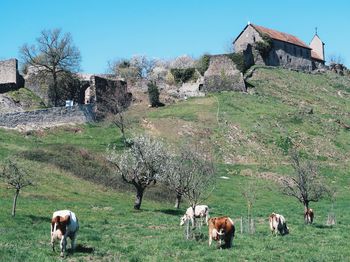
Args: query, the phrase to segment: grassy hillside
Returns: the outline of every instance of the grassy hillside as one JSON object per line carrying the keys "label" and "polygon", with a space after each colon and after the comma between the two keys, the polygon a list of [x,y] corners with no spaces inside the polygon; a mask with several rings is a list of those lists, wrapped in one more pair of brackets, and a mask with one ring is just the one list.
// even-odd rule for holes
{"label": "grassy hillside", "polygon": [[[179,226],[179,219],[186,207],[186,202],[179,211],[172,208],[173,204],[164,195],[159,187],[146,192],[141,211],[137,212],[132,209],[133,195],[117,181],[105,187],[107,180],[113,178],[112,172],[104,166],[103,155],[108,144],[120,144],[120,135],[117,129],[107,123],[80,126],[76,129],[65,127],[22,134],[11,131],[0,130],[0,159],[17,154],[25,167],[35,178],[37,186],[26,189],[20,194],[16,219],[10,216],[12,193],[4,184],[0,184],[0,261],[59,261],[59,252],[52,253],[49,243],[49,223],[52,212],[58,209],[72,209],[79,217],[81,224],[78,240],[79,247],[76,253],[68,256],[67,261],[214,261],[268,261],[272,260],[293,261],[346,261],[350,256],[347,246],[350,220],[349,196],[350,182],[349,166],[350,132],[345,126],[350,124],[349,118],[350,106],[350,79],[332,74],[314,75],[280,69],[258,68],[248,82],[252,85],[250,94],[224,92],[180,102],[163,108],[149,109],[142,103],[133,106],[128,112],[129,134],[145,132],[164,138],[170,143],[200,141],[214,151],[217,169],[217,185],[211,196],[206,202],[211,209],[211,216],[228,215],[236,222],[237,232],[232,250],[219,250],[207,246],[207,227],[201,228],[206,237],[197,241],[185,241],[183,235],[184,229]],[[331,209],[330,200],[324,200],[311,206],[316,210],[315,225],[305,226],[302,218],[303,208],[295,200],[281,195],[272,177],[289,175],[292,171],[286,153],[292,143],[303,153],[303,157],[317,162],[321,173],[329,184],[337,188],[337,199],[334,209],[338,223],[332,227],[325,226],[327,216]],[[257,198],[253,210],[256,226],[256,234],[240,234],[239,218],[246,215],[247,206],[242,194],[252,182],[257,189]],[[273,211],[279,212],[287,218],[290,234],[284,237],[271,237],[266,217]],[[228,180],[220,179],[226,175]]]}

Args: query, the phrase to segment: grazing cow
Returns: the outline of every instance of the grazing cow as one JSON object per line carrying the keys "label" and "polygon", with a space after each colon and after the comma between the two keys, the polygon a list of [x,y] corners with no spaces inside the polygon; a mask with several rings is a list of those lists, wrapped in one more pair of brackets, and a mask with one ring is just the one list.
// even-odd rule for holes
{"label": "grazing cow", "polygon": [[307,208],[304,213],[304,219],[306,224],[311,224],[313,223],[314,215],[313,209],[309,208]]}
{"label": "grazing cow", "polygon": [[[208,222],[209,226],[209,247],[211,244],[212,240],[218,241],[219,246],[222,247],[227,248],[231,248],[235,232],[235,227],[233,222],[232,219],[226,216],[222,216],[224,217],[218,217],[210,218]],[[225,241],[224,245],[222,245],[222,241]]]}
{"label": "grazing cow", "polygon": [[269,221],[270,227],[272,234],[278,235],[277,234],[278,231],[281,235],[289,234],[289,229],[287,226],[285,218],[281,215],[280,214],[272,213],[269,217]]}
{"label": "grazing cow", "polygon": [[207,205],[199,205],[195,206],[195,211],[193,215],[193,208],[191,207],[189,207],[184,215],[180,219],[180,224],[181,226],[185,224],[188,220],[190,220],[192,224],[193,227],[194,223],[194,218],[205,218],[206,223],[208,226],[209,213],[209,209]]}
{"label": "grazing cow", "polygon": [[63,257],[66,250],[67,240],[68,236],[71,240],[71,247],[74,251],[77,233],[79,229],[79,225],[78,220],[74,212],[67,210],[61,210],[53,213],[51,224],[51,243],[53,251],[55,251],[55,246],[54,248],[55,240],[60,239],[60,247],[61,253],[59,254]]}

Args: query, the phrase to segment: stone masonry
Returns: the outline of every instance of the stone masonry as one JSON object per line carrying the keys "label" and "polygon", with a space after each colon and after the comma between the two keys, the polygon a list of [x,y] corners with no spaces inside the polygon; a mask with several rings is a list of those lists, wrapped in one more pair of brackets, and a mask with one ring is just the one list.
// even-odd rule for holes
{"label": "stone masonry", "polygon": [[0,61],[0,93],[4,93],[10,91],[10,90],[14,90],[18,88],[23,87],[24,83],[23,77],[19,74],[18,69],[18,64],[17,59],[10,59],[8,60]]}
{"label": "stone masonry", "polygon": [[244,81],[243,75],[236,67],[232,60],[226,55],[215,55],[211,56],[208,70],[204,73],[204,83],[203,87],[201,91],[207,92],[228,90],[242,91],[246,91],[246,87]]}
{"label": "stone masonry", "polygon": [[4,114],[0,114],[0,127],[4,128],[15,129],[33,130],[42,128],[62,125],[69,124],[78,124],[90,122],[94,121],[94,114],[93,105],[91,104],[89,105],[79,105],[71,107],[57,107],[39,110],[22,112],[17,112]]}

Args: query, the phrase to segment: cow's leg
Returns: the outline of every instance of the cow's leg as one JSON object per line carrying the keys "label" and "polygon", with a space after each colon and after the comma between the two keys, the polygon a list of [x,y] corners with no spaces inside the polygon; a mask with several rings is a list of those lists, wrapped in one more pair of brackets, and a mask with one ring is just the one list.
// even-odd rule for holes
{"label": "cow's leg", "polygon": [[64,253],[66,250],[66,243],[67,245],[66,241],[67,243],[66,238],[66,236],[62,236],[62,238],[60,244],[60,249],[61,251],[60,256],[63,257],[64,257]]}
{"label": "cow's leg", "polygon": [[71,247],[72,251],[74,251],[76,247],[76,233],[74,233],[73,235],[72,233],[71,240]]}
{"label": "cow's leg", "polygon": [[51,241],[52,251],[55,251],[54,243],[55,241],[53,233],[51,233]]}

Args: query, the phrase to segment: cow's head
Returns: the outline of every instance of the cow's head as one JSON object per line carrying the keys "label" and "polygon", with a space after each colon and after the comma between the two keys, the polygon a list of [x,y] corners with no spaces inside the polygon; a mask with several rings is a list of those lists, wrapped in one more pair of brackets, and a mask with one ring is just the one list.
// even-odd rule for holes
{"label": "cow's head", "polygon": [[71,216],[67,215],[63,217],[61,216],[57,216],[51,219],[53,220],[51,221],[52,227],[52,232],[54,232],[58,230],[62,233],[60,234],[63,235],[67,232],[66,231],[67,226],[70,222],[70,217]]}
{"label": "cow's head", "polygon": [[188,219],[186,215],[185,215],[181,217],[180,220],[180,226],[184,225],[187,220]]}

